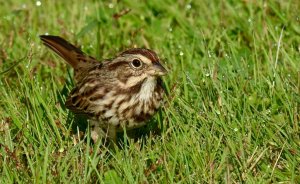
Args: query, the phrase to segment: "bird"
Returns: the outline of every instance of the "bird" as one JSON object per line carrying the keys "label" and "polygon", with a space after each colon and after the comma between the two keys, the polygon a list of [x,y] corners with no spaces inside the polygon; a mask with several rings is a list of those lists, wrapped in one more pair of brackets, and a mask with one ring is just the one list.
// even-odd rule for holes
{"label": "bird", "polygon": [[111,59],[106,59],[99,61],[93,57],[86,54],[80,49],[59,36],[47,35],[40,35],[41,42],[48,47],[66,61],[74,70],[74,77],[75,85],[66,99],[65,105],[69,110],[75,114],[81,114],[87,116],[91,130],[91,138],[95,143],[100,138],[107,138],[116,144],[116,138],[117,132],[139,128],[146,125],[149,120],[158,110],[162,104],[165,92],[163,85],[162,76],[164,76],[169,72],[162,65],[158,56],[153,50],[142,48],[130,48],[118,54]]}

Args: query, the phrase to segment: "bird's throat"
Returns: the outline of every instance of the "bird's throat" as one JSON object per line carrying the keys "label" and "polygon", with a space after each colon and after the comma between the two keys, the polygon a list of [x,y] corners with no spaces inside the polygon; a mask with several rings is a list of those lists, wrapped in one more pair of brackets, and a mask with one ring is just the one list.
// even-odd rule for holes
{"label": "bird's throat", "polygon": [[152,98],[153,94],[157,84],[157,80],[156,77],[154,77],[150,76],[146,78],[143,83],[140,90],[139,95],[138,95],[140,100],[145,101],[147,101]]}

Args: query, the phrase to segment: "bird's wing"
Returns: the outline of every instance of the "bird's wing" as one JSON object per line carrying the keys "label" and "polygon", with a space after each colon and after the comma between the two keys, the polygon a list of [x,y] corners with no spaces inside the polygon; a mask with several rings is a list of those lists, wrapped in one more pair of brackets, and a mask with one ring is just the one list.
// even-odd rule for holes
{"label": "bird's wing", "polygon": [[[95,66],[89,71],[91,73],[86,74],[85,78],[82,79],[70,93],[67,99],[65,104],[68,109],[75,113],[80,114],[94,115],[96,112],[102,109],[99,109],[101,105],[99,105],[103,99],[107,92],[108,86],[103,84],[104,83],[102,82],[107,80],[103,72],[100,68],[103,65],[99,64]],[[99,75],[102,76],[101,79],[98,77]]]}

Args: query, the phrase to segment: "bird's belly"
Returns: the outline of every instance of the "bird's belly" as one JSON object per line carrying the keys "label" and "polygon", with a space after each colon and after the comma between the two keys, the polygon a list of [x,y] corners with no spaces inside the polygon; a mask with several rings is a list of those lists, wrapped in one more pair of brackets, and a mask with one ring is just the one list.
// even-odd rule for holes
{"label": "bird's belly", "polygon": [[147,122],[155,113],[158,109],[160,105],[160,99],[153,99],[150,101],[142,102],[134,103],[134,104],[129,106],[129,105],[124,108],[125,106],[124,105],[120,105],[119,107],[114,110],[110,109],[105,111],[102,111],[101,115],[99,117],[99,122],[103,127],[114,126],[115,126],[117,131],[123,131],[124,129],[129,130],[139,128],[147,124]]}

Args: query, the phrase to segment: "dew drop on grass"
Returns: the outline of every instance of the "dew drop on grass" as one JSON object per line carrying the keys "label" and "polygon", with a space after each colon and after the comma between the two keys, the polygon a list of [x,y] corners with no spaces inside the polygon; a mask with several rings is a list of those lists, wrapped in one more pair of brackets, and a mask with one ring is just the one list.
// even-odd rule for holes
{"label": "dew drop on grass", "polygon": [[114,4],[113,3],[109,3],[108,7],[112,9],[114,6]]}
{"label": "dew drop on grass", "polygon": [[211,58],[212,56],[209,50],[207,51],[208,53],[208,57]]}
{"label": "dew drop on grass", "polygon": [[64,150],[64,148],[60,148],[59,151],[61,154]]}
{"label": "dew drop on grass", "polygon": [[186,10],[187,8],[188,10],[192,8],[191,4],[187,4],[186,6]]}
{"label": "dew drop on grass", "polygon": [[169,27],[169,32],[172,32],[173,31],[172,27]]}
{"label": "dew drop on grass", "polygon": [[114,4],[113,3],[109,3],[108,6],[110,9],[113,8],[114,8]]}
{"label": "dew drop on grass", "polygon": [[181,50],[179,54],[181,56],[183,56],[184,54]]}
{"label": "dew drop on grass", "polygon": [[205,76],[208,77],[211,75],[208,73],[206,73]]}
{"label": "dew drop on grass", "polygon": [[41,1],[36,1],[36,6],[41,6],[42,2],[41,4]]}
{"label": "dew drop on grass", "polygon": [[267,8],[267,4],[266,1],[263,5],[264,8]]}
{"label": "dew drop on grass", "polygon": [[238,128],[234,128],[234,131],[237,132],[238,130]]}

